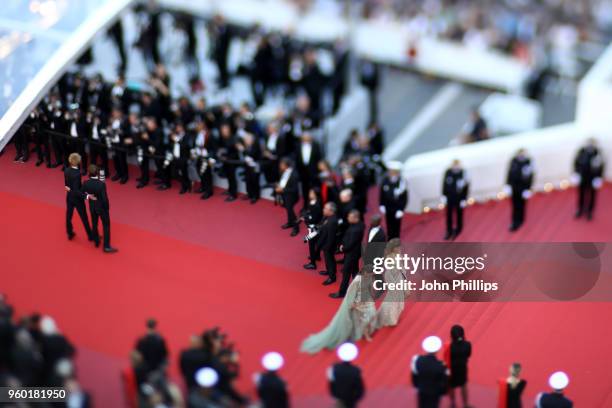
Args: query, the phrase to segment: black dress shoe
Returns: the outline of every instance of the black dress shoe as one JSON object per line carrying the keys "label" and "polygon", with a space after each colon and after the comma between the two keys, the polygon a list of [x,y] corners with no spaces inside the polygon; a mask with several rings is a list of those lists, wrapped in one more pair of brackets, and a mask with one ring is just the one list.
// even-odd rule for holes
{"label": "black dress shoe", "polygon": [[336,282],[336,279],[327,278],[329,279],[325,280],[322,284],[326,286],[330,285]]}
{"label": "black dress shoe", "polygon": [[204,188],[202,187],[201,187],[197,189],[196,188],[195,193],[202,194],[204,192]]}
{"label": "black dress shoe", "polygon": [[94,242],[95,247],[98,248],[100,244],[100,240],[99,239],[95,239]]}
{"label": "black dress shoe", "polygon": [[37,160],[36,165],[35,163],[36,167],[39,167],[43,162],[43,160]]}
{"label": "black dress shoe", "polygon": [[127,183],[128,179],[127,178],[123,178],[120,180],[120,184],[122,184],[122,185]]}
{"label": "black dress shoe", "polygon": [[141,189],[145,187],[148,184],[146,183],[145,183],[142,182],[138,183],[136,187],[137,189]]}
{"label": "black dress shoe", "polygon": [[327,271],[320,271],[319,274],[323,276],[325,276],[329,275]]}
{"label": "black dress shoe", "polygon": [[204,193],[201,197],[202,200],[206,200],[210,198],[213,195],[209,193]]}
{"label": "black dress shoe", "polygon": [[593,216],[591,213],[588,213],[587,216],[587,220],[590,221],[592,220]]}
{"label": "black dress shoe", "polygon": [[118,249],[111,247],[106,247],[102,250],[106,253],[114,253],[118,252]]}
{"label": "black dress shoe", "polygon": [[232,202],[236,200],[236,196],[230,196],[232,195],[228,196],[225,200],[225,202]]}
{"label": "black dress shoe", "polygon": [[163,184],[159,186],[158,185],[157,190],[161,191],[168,190],[170,187],[167,185]]}
{"label": "black dress shoe", "polygon": [[309,270],[314,270],[316,269],[316,265],[313,263],[308,263],[304,265],[303,264],[303,268]]}
{"label": "black dress shoe", "polygon": [[117,181],[121,178],[120,175],[116,174],[115,175],[111,177],[111,181]]}
{"label": "black dress shoe", "polygon": [[328,295],[330,296],[328,297],[336,299],[340,298],[344,298],[344,295],[342,295],[339,293],[332,293]]}
{"label": "black dress shoe", "polygon": [[293,227],[293,225],[289,223],[285,223],[287,224],[283,224],[281,227],[281,229],[288,229]]}
{"label": "black dress shoe", "polygon": [[300,230],[296,228],[295,230],[294,228],[290,234],[291,237],[296,237],[294,236],[298,235],[299,231]]}
{"label": "black dress shoe", "polygon": [[257,203],[258,199],[256,198],[251,198],[250,200],[250,204],[254,204]]}
{"label": "black dress shoe", "polygon": [[187,190],[186,188],[181,188],[181,191],[180,189],[179,194],[183,195],[184,194],[188,191]]}
{"label": "black dress shoe", "polygon": [[72,240],[75,236],[76,234],[73,232],[69,233],[68,234],[68,240]]}

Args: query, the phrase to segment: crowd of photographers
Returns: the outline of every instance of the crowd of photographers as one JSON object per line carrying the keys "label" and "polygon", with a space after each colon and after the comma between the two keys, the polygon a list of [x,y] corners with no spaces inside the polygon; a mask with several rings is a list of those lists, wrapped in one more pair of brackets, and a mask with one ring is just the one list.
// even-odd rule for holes
{"label": "crowd of photographers", "polygon": [[[66,391],[66,397],[63,403],[37,403],[40,407],[55,406],[77,408],[87,408],[91,406],[89,394],[81,388],[76,376],[76,371],[73,359],[76,353],[74,346],[59,330],[53,318],[35,313],[16,318],[13,307],[8,303],[5,295],[0,293],[0,387],[64,387]],[[7,402],[3,406],[23,407],[25,403],[17,402],[13,405]]]}

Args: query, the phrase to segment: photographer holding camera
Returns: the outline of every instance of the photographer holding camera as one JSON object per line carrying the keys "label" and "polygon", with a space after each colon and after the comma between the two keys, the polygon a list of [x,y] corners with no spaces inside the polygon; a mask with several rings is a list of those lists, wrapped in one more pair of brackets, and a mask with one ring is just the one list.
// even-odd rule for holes
{"label": "photographer holding camera", "polygon": [[319,224],[323,217],[323,213],[322,202],[318,188],[311,188],[309,192],[307,205],[301,218],[307,227],[308,231],[307,235],[304,238],[304,242],[308,243],[309,251],[309,262],[303,266],[305,269],[312,270],[316,269],[316,263],[320,258],[320,253],[316,251],[317,240]]}

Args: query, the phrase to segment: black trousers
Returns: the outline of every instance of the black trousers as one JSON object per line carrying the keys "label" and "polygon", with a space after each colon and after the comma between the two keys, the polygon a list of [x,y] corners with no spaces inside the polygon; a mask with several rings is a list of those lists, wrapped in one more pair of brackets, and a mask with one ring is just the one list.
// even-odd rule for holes
{"label": "black trousers", "polygon": [[459,201],[455,202],[448,202],[446,209],[446,226],[448,234],[453,234],[458,235],[461,233],[463,225],[463,209],[461,206]]}
{"label": "black trousers", "polygon": [[15,145],[16,149],[16,154],[15,159],[21,158],[23,161],[27,161],[29,157],[29,130],[25,129],[25,127],[21,127],[15,135],[14,140]]}
{"label": "black trousers", "polygon": [[512,194],[512,228],[518,228],[524,223],[526,204],[526,200],[522,196],[522,191],[518,191]]}
{"label": "black trousers", "polygon": [[189,190],[191,183],[189,179],[188,172],[188,165],[187,160],[174,160],[171,165],[172,169],[173,176],[180,181],[182,190]]}
{"label": "black trousers", "polygon": [[[208,196],[213,196],[213,173],[212,166],[209,164],[204,172],[200,172],[201,184],[201,189],[202,193]],[[201,163],[198,163],[198,166],[201,166]]]}
{"label": "black trousers", "polygon": [[99,242],[98,221],[101,220],[103,229],[103,248],[110,248],[110,216],[108,211],[97,212],[96,210],[91,210],[92,224],[93,234],[95,242]]}
{"label": "black trousers", "polygon": [[41,163],[44,161],[49,165],[51,164],[50,159],[50,154],[49,139],[48,135],[44,132],[39,131],[35,131],[34,137],[35,147],[35,151],[37,155],[38,162]]}
{"label": "black trousers", "polygon": [[297,226],[297,216],[294,210],[295,203],[293,202],[285,202],[284,205],[285,210],[286,208],[287,216],[287,223],[292,226]]}
{"label": "black trousers", "polygon": [[140,177],[140,182],[146,185],[149,181],[150,176],[149,173],[150,159],[147,157],[143,157],[141,162],[139,166],[141,174]]}
{"label": "black trousers", "polygon": [[304,209],[307,205],[308,203],[308,199],[310,188],[311,190],[312,183],[308,175],[300,175],[300,181],[302,193],[303,203],[303,205]]}
{"label": "black trousers", "polygon": [[342,281],[339,290],[340,295],[344,296],[346,293],[350,282],[350,278],[356,276],[358,272],[358,268],[359,258],[355,259],[350,256],[345,256],[342,271]]}
{"label": "black trousers", "polygon": [[224,163],[223,168],[225,175],[228,181],[228,192],[230,196],[235,197],[237,196],[237,185],[236,170],[236,166],[233,164]]}
{"label": "black trousers", "polygon": [[320,260],[320,254],[317,250],[317,245],[318,237],[315,237],[308,241],[309,253],[309,257],[310,261],[314,264],[316,264],[316,262]]}
{"label": "black trousers", "polygon": [[58,165],[63,164],[64,158],[64,138],[61,136],[57,135],[53,135],[52,137],[51,135],[51,142],[55,158],[55,160],[54,164]]}
{"label": "black trousers", "polygon": [[109,165],[108,154],[106,148],[100,145],[95,144],[91,143],[90,146],[90,163],[99,166],[104,169],[106,175],[109,175]]}
{"label": "black trousers", "polygon": [[336,280],[336,266],[337,266],[335,258],[335,245],[330,249],[323,249],[323,252],[326,270],[330,279]]}
{"label": "black trousers", "polygon": [[92,237],[92,231],[90,225],[89,220],[87,216],[86,209],[84,201],[80,200],[76,201],[75,200],[67,199],[66,206],[67,204],[66,219],[66,231],[68,235],[72,235],[74,232],[72,221],[72,218],[75,208],[80,217],[88,237]]}
{"label": "black trousers", "polygon": [[578,190],[578,209],[577,214],[580,215],[586,213],[588,217],[591,217],[593,212],[596,201],[597,190],[593,187],[591,182],[589,179],[589,183],[581,183]]}
{"label": "black trousers", "polygon": [[387,209],[385,216],[388,233],[388,239],[399,238],[401,229],[401,224],[402,218],[398,219],[394,216],[396,211],[394,211]]}
{"label": "black trousers", "polygon": [[127,182],[129,176],[128,173],[127,152],[118,150],[115,150],[113,160],[115,167],[116,175],[122,180],[126,180]]}
{"label": "black trousers", "polygon": [[434,394],[427,394],[420,392],[418,394],[418,408],[438,408],[440,403],[440,395]]}
{"label": "black trousers", "polygon": [[245,177],[247,194],[249,198],[254,199],[259,199],[261,194],[260,177],[260,173],[255,171],[252,167],[246,166],[245,171]]}
{"label": "black trousers", "polygon": [[273,184],[279,181],[278,160],[270,160],[263,163],[262,168],[266,182],[269,184]]}

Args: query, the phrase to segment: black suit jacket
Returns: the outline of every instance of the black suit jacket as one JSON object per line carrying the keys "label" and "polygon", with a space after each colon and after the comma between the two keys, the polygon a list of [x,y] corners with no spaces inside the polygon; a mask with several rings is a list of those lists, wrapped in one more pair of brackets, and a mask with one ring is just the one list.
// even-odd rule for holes
{"label": "black suit jacket", "polygon": [[315,183],[318,181],[318,163],[322,158],[322,150],[319,144],[315,141],[313,141],[311,147],[311,153],[308,162],[304,162],[301,152],[301,146],[302,145],[298,144],[295,154],[296,154],[296,162],[298,171],[300,175],[300,179],[303,181],[309,181]]}
{"label": "black suit jacket", "polygon": [[65,186],[70,188],[70,191],[67,192],[67,200],[72,202],[76,204],[81,203],[86,198],[86,194],[83,190],[81,179],[81,174],[79,169],[71,167],[67,167],[64,171]]}
{"label": "black suit jacket", "polygon": [[333,379],[329,383],[330,393],[337,399],[346,403],[351,406],[361,399],[365,393],[365,389],[360,369],[348,362],[336,363],[332,368]]}
{"label": "black suit jacket", "polygon": [[289,177],[288,181],[283,189],[282,193],[283,203],[285,207],[288,206],[294,207],[292,206],[299,201],[299,183],[298,176],[294,168]]}
{"label": "black suit jacket", "polygon": [[361,249],[361,245],[363,238],[365,227],[362,222],[359,222],[355,224],[349,224],[344,234],[342,241],[343,251],[345,254],[345,262],[350,261],[354,262],[359,260],[362,252]]}
{"label": "black suit jacket", "polygon": [[86,193],[96,196],[96,200],[90,200],[90,210],[95,212],[98,214],[103,214],[108,213],[110,207],[105,183],[96,178],[90,178],[83,184],[83,188]]}
{"label": "black suit jacket", "polygon": [[336,239],[336,233],[338,225],[338,219],[336,215],[332,215],[332,216],[324,218],[319,230],[318,238],[317,243],[317,251],[323,250],[326,251],[332,251],[335,249]]}
{"label": "black suit jacket", "polygon": [[143,356],[144,360],[152,370],[156,369],[162,365],[166,360],[168,356],[168,350],[164,339],[158,333],[149,333],[140,338],[136,344],[136,348]]}
{"label": "black suit jacket", "polygon": [[437,359],[435,355],[428,354],[426,355],[415,356],[412,366],[412,380],[413,384],[418,390],[418,392],[427,395],[442,395],[446,392],[448,379],[446,372],[446,368],[442,362]]}
{"label": "black suit jacket", "polygon": [[287,391],[285,382],[274,372],[268,372],[261,374],[257,386],[257,392],[264,408],[284,408],[289,407],[289,397]]}

